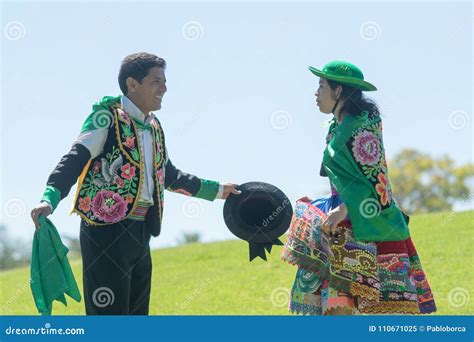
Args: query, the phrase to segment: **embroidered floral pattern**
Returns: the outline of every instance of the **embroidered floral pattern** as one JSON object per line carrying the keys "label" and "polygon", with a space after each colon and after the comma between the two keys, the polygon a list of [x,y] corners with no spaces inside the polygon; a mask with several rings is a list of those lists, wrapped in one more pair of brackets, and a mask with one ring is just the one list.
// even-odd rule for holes
{"label": "embroidered floral pattern", "polygon": [[161,186],[164,186],[164,175],[163,168],[161,168],[156,171],[156,177]]}
{"label": "embroidered floral pattern", "polygon": [[79,198],[79,210],[80,210],[86,213],[87,212],[89,212],[91,208],[91,198],[88,196],[83,197],[85,198]]}
{"label": "embroidered floral pattern", "polygon": [[[378,196],[379,201],[381,205],[381,209],[387,209],[392,203],[392,197],[391,186],[387,174],[387,166],[385,154],[383,146],[382,135],[382,122],[378,121],[361,127],[360,129],[353,133],[352,137],[347,141],[347,147],[351,152],[355,161],[365,177],[369,180]],[[375,117],[369,117],[370,121]]]}
{"label": "embroidered floral pattern", "polygon": [[[139,147],[139,139],[135,126],[126,113],[118,107],[111,107],[114,112],[114,123],[110,128],[113,132],[109,137],[106,150],[94,159],[89,167],[81,177],[76,200],[74,206],[75,211],[90,223],[100,225],[118,222],[126,217],[132,210],[138,198],[142,173],[140,168],[142,164]],[[161,216],[164,196],[164,160],[165,154],[163,133],[159,122],[155,119],[153,129],[154,145],[155,177],[158,200],[156,204]]]}
{"label": "embroidered floral pattern", "polygon": [[388,181],[384,173],[380,173],[377,177],[377,178],[379,182],[380,183],[376,184],[375,188],[377,192],[380,197],[380,201],[383,206],[386,206],[391,200],[392,195],[390,190],[389,187]]}
{"label": "embroidered floral pattern", "polygon": [[99,161],[95,161],[94,164],[92,171],[94,173],[98,173],[100,171],[101,163]]}
{"label": "embroidered floral pattern", "polygon": [[158,207],[160,216],[162,216],[163,210],[164,198],[165,176],[165,160],[165,154],[163,146],[164,144],[164,139],[163,132],[161,126],[159,122],[155,117],[151,121],[152,129],[152,133],[154,137],[154,158],[155,182],[160,185],[157,188],[157,194],[159,202]]}
{"label": "embroidered floral pattern", "polygon": [[352,150],[354,157],[359,164],[364,165],[375,165],[379,160],[381,155],[380,150],[379,140],[375,134],[369,131],[362,131],[355,137],[352,146]]}
{"label": "embroidered floral pattern", "polygon": [[130,181],[135,176],[136,172],[136,167],[130,165],[130,163],[127,164],[122,166],[121,168],[122,174],[121,172],[121,177]]}
{"label": "embroidered floral pattern", "polygon": [[118,188],[122,188],[126,185],[125,184],[122,178],[118,177],[116,177],[115,181],[115,185],[116,184]]}
{"label": "embroidered floral pattern", "polygon": [[128,147],[128,148],[133,150],[135,147],[135,138],[137,137],[133,137],[127,136],[124,145]]}
{"label": "embroidered floral pattern", "polygon": [[338,225],[339,231],[337,236],[330,237],[321,228],[321,224],[327,217],[325,213],[311,203],[311,200],[301,199],[296,202],[295,211],[291,222],[287,240],[281,255],[282,259],[299,268],[291,293],[289,309],[293,311],[305,313],[320,314],[329,306],[338,305],[334,301],[339,300],[343,295],[339,292],[331,294],[326,290],[330,287],[337,291],[344,291],[361,301],[379,300],[380,286],[376,261],[377,256],[375,243],[355,242],[348,221],[343,221]]}
{"label": "embroidered floral pattern", "polygon": [[122,109],[118,108],[117,111],[119,115],[118,116],[119,120],[123,122],[128,125],[132,124],[131,123],[131,121],[129,117]]}
{"label": "embroidered floral pattern", "polygon": [[[136,167],[129,164],[122,165],[122,156],[117,148],[113,147],[111,153],[107,153],[102,162],[95,162],[88,171],[84,180],[79,190],[78,205],[78,209],[84,213],[86,217],[92,220],[100,220],[105,223],[109,223],[118,218],[123,218],[122,214],[126,212],[128,204],[133,204],[135,198],[138,190],[138,183],[139,179],[136,175]],[[121,171],[120,177],[117,173]],[[92,212],[90,211],[92,205]]]}
{"label": "embroidered floral pattern", "polygon": [[156,146],[155,157],[155,163],[156,169],[160,169],[163,159],[163,134],[160,126],[156,118],[154,118],[151,122],[153,128],[155,139]]}
{"label": "embroidered floral pattern", "polygon": [[92,211],[95,217],[107,223],[112,223],[120,221],[126,215],[127,209],[127,202],[123,200],[119,194],[112,191],[102,190],[97,193],[92,202]]}
{"label": "embroidered floral pattern", "polygon": [[[127,128],[121,130],[117,130],[117,134],[114,134],[115,139],[112,143],[110,148],[94,160],[85,175],[78,190],[78,196],[75,205],[76,210],[85,216],[85,218],[99,224],[105,224],[119,221],[125,217],[128,211],[132,209],[138,193],[140,179],[138,163],[132,164],[135,159],[140,161],[139,153],[136,147],[136,133],[126,113],[122,112],[117,108],[114,125],[110,129],[115,130],[118,126]],[[133,158],[133,149],[137,152],[138,158]],[[122,140],[117,142],[117,138]]]}
{"label": "embroidered floral pattern", "polygon": [[120,121],[121,121],[118,125],[118,130],[120,137],[125,141],[122,141],[122,145],[127,153],[128,153],[135,162],[140,163],[140,153],[135,143],[136,137],[136,132],[134,128],[132,128],[132,124],[131,120],[125,112],[119,110],[119,114],[118,116]]}

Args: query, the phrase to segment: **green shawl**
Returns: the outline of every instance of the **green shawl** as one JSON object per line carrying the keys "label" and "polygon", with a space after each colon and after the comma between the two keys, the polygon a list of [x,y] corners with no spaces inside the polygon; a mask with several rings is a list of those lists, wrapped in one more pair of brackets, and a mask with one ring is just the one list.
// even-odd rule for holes
{"label": "green shawl", "polygon": [[409,230],[404,216],[392,196],[382,138],[382,123],[380,117],[363,111],[359,116],[347,115],[339,125],[333,118],[330,124],[326,147],[323,157],[323,165],[331,182],[341,197],[347,208],[349,217],[352,223],[355,240],[368,242],[385,241],[399,241],[409,238]]}

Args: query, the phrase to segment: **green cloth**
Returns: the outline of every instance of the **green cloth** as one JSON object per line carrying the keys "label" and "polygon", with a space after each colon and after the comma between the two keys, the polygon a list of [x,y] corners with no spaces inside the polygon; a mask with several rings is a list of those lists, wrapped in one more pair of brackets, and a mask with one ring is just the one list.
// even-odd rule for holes
{"label": "green cloth", "polygon": [[[354,237],[359,241],[373,242],[378,241],[398,241],[407,239],[409,235],[408,226],[402,213],[392,196],[389,182],[387,180],[384,188],[381,183],[377,183],[381,179],[385,181],[388,177],[381,134],[382,128],[379,115],[372,116],[367,112],[362,112],[359,116],[348,115],[344,118],[342,123],[337,124],[334,119],[329,129],[329,140],[323,155],[323,165],[330,180],[336,189],[346,206],[353,228]],[[360,145],[367,149],[358,152],[353,143],[359,137],[364,137],[366,142],[372,139],[368,144]],[[368,158],[374,158],[369,162],[361,163],[361,154],[365,152]],[[383,193],[390,199],[384,204],[378,194],[384,189]],[[359,163],[355,160],[359,158]]]}
{"label": "green cloth", "polygon": [[[97,129],[106,129],[110,128],[113,122],[113,115],[110,111],[109,107],[121,101],[121,96],[105,96],[98,102],[94,103],[92,108],[92,112],[86,119],[81,129],[81,133]],[[134,117],[130,117],[134,122],[138,128],[145,130],[151,131],[152,127],[150,123],[144,123]]]}
{"label": "green cloth", "polygon": [[98,102],[93,104],[92,112],[86,119],[81,129],[81,133],[97,129],[106,129],[110,128],[113,122],[113,115],[110,111],[109,107],[121,101],[121,96],[105,96]]}
{"label": "green cloth", "polygon": [[40,229],[35,232],[33,241],[30,272],[30,284],[33,296],[37,309],[41,315],[51,315],[53,301],[58,300],[67,306],[67,302],[64,293],[68,294],[72,298],[78,302],[81,302],[81,296],[67,257],[68,249],[62,242],[58,231],[50,220],[40,216]]}
{"label": "green cloth", "polygon": [[132,118],[133,121],[137,127],[143,130],[146,130],[151,131],[152,129],[152,127],[150,123],[146,123],[146,124],[137,119],[133,117]]}

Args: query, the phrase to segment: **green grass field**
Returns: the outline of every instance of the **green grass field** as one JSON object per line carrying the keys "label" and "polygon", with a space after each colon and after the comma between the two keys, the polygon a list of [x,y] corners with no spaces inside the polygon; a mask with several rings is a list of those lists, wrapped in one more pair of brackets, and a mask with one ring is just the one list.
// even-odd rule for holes
{"label": "green grass field", "polygon": [[[292,284],[296,268],[280,260],[281,246],[275,247],[267,262],[259,260],[248,263],[248,245],[242,241],[226,241],[206,244],[193,244],[153,251],[153,281],[150,315],[287,315],[288,292]],[[435,296],[438,308],[437,314],[446,315],[466,315],[474,313],[472,297],[473,271],[473,236],[474,210],[458,213],[441,213],[413,216],[410,226],[411,233]],[[29,285],[29,267],[0,273],[0,315],[37,315]],[[84,315],[83,303],[77,303],[68,298],[68,308],[58,302],[54,304],[53,314],[62,315]],[[71,260],[74,272],[82,292],[81,260]]]}

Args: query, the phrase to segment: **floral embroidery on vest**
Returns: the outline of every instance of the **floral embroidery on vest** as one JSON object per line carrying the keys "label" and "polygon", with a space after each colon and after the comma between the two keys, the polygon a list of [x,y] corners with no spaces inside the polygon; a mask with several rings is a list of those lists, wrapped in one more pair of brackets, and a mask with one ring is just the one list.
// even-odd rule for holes
{"label": "floral embroidery on vest", "polygon": [[[351,152],[357,165],[364,175],[371,183],[377,193],[379,201],[383,209],[388,208],[392,203],[392,195],[391,186],[387,174],[387,167],[383,145],[382,134],[382,122],[380,121],[363,126],[353,133],[351,138],[347,141],[347,146]],[[369,120],[372,121],[374,117],[369,116]]]}
{"label": "floral embroidery on vest", "polygon": [[[114,122],[109,132],[109,139],[112,139],[112,144],[98,156],[89,162],[79,180],[77,196],[73,210],[89,223],[96,225],[110,224],[123,220],[134,208],[138,204],[137,196],[140,192],[143,177],[141,169],[141,155],[139,149],[139,145],[136,128],[126,113],[121,110],[120,105],[110,107],[114,114]],[[115,131],[115,135],[110,133]]]}
{"label": "floral embroidery on vest", "polygon": [[154,118],[151,122],[152,128],[152,132],[154,139],[153,151],[154,155],[155,184],[156,184],[158,189],[157,198],[159,202],[158,205],[160,219],[162,217],[163,212],[164,196],[165,172],[165,167],[166,163],[164,159],[165,159],[164,147],[164,135],[160,124],[158,119]]}
{"label": "floral embroidery on vest", "polygon": [[124,150],[131,158],[134,163],[138,166],[140,162],[140,157],[139,146],[135,143],[137,130],[136,129],[128,116],[121,108],[117,108],[119,122],[116,126],[117,134]]}

